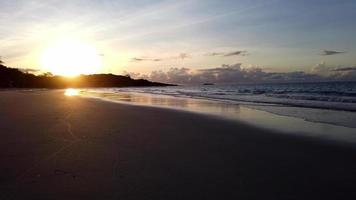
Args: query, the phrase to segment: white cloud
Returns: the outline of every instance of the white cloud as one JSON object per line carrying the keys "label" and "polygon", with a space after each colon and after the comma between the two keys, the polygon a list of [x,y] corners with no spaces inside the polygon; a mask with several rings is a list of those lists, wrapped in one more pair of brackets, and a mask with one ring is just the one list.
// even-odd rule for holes
{"label": "white cloud", "polygon": [[216,83],[247,83],[270,82],[303,82],[326,81],[356,80],[356,67],[329,67],[324,62],[317,65],[312,68],[312,73],[308,73],[301,71],[279,73],[275,72],[266,72],[261,68],[257,67],[247,68],[242,67],[241,63],[230,65],[223,65],[220,67],[201,69],[194,71],[188,68],[171,68],[167,71],[154,71],[148,76],[137,75],[133,78],[148,78],[149,80],[161,82],[183,84],[187,84]]}

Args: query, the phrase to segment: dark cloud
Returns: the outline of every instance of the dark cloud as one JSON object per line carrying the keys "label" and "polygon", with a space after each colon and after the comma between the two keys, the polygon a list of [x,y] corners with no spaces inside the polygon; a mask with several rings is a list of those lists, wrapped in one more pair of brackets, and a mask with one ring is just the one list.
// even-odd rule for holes
{"label": "dark cloud", "polygon": [[225,57],[233,56],[237,56],[241,55],[242,56],[246,55],[247,52],[245,51],[234,51],[236,52],[232,52],[224,54]]}
{"label": "dark cloud", "polygon": [[235,56],[243,56],[247,55],[247,51],[235,51],[233,52],[214,52],[206,54],[204,55],[209,56],[222,56],[226,57]]}
{"label": "dark cloud", "polygon": [[329,81],[356,80],[356,67],[330,67],[323,63],[317,65],[313,68],[311,74],[303,71],[285,72],[276,73],[278,72],[267,72],[263,69],[258,67],[248,68],[243,68],[241,63],[230,65],[222,65],[221,67],[209,68],[205,68],[193,71],[188,68],[171,68],[167,71],[154,71],[149,75],[145,77],[154,81],[182,84],[199,84],[208,82],[211,83],[263,83],[304,82]]}
{"label": "dark cloud", "polygon": [[163,58],[157,58],[141,57],[135,57],[130,60],[133,62],[141,62],[145,61],[158,62],[166,60],[173,60],[180,59],[184,60],[184,59],[192,57],[189,54],[185,53],[181,53],[177,56],[175,56]]}
{"label": "dark cloud", "polygon": [[136,62],[149,61],[157,62],[161,61],[161,59],[153,58],[146,58],[144,57],[142,58],[135,57],[131,59],[132,62]]}
{"label": "dark cloud", "polygon": [[142,58],[137,58],[135,57],[131,59],[131,61],[135,62],[139,62],[147,60]]}
{"label": "dark cloud", "polygon": [[321,63],[315,66],[312,70],[313,73],[321,76],[329,80],[344,81],[342,80],[352,81],[356,81],[356,66],[329,66],[324,62],[325,63]]}
{"label": "dark cloud", "polygon": [[205,54],[207,56],[222,56],[226,53],[218,52],[214,52]]}
{"label": "dark cloud", "polygon": [[342,73],[344,74],[349,72],[356,71],[356,66],[329,66],[324,62],[319,64],[318,64],[312,68],[312,72],[316,74],[320,74],[325,76],[334,75],[338,73]]}
{"label": "dark cloud", "polygon": [[332,70],[338,72],[345,71],[356,71],[356,66],[352,66],[354,67],[339,67],[335,69]]}
{"label": "dark cloud", "polygon": [[[158,58],[140,57],[135,57],[130,60],[134,62],[152,61],[157,62],[167,60],[173,60],[180,59],[182,60],[193,57],[190,54],[186,53],[181,53],[177,56],[175,56],[163,58]],[[220,56],[224,57],[239,56],[245,56],[247,55],[247,51],[235,51],[231,52],[215,52],[204,54],[206,56]]]}
{"label": "dark cloud", "polygon": [[323,50],[321,55],[327,56],[331,55],[340,54],[347,53],[345,52],[339,51],[327,50]]}

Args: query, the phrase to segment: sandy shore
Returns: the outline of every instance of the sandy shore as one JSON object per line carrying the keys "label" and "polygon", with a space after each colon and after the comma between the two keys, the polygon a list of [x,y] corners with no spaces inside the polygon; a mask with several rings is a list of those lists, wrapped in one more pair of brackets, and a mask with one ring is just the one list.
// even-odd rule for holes
{"label": "sandy shore", "polygon": [[0,199],[230,199],[336,199],[356,199],[356,193],[356,150],[346,146],[284,134],[274,133],[239,123],[191,113],[155,108],[124,105],[77,97],[67,97],[59,90],[36,92],[0,92]]}

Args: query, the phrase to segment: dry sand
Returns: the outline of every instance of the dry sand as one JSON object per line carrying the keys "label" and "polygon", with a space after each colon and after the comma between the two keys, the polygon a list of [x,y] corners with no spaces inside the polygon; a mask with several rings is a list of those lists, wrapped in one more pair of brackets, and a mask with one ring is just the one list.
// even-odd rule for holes
{"label": "dry sand", "polygon": [[338,144],[271,132],[240,123],[196,114],[165,109],[124,105],[77,97],[65,97],[62,90],[33,92],[0,91],[0,199],[356,199],[356,149]]}

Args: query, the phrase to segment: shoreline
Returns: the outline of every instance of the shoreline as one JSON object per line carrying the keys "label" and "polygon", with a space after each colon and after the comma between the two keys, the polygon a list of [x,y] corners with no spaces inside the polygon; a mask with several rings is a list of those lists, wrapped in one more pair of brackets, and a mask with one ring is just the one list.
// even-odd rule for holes
{"label": "shoreline", "polygon": [[[356,143],[356,128],[343,126],[333,122],[324,122],[309,120],[286,113],[275,112],[275,109],[279,106],[263,105],[254,104],[248,105],[217,101],[210,99],[182,97],[176,97],[167,95],[153,94],[134,92],[127,92],[109,93],[104,91],[96,92],[83,89],[78,95],[85,98],[94,98],[100,100],[116,103],[165,109],[169,109],[201,114],[233,121],[241,122],[264,129],[298,135],[313,137],[323,137],[326,139],[345,142],[353,144]],[[296,107],[297,111],[301,109],[304,112],[309,112],[315,110],[311,108],[304,108]],[[338,114],[332,112],[327,114],[328,110],[319,110],[324,115]],[[293,107],[287,107],[283,109],[289,109],[296,113]],[[319,113],[316,117],[320,117]],[[340,118],[340,114],[336,117]],[[297,129],[299,131],[293,131]]]}
{"label": "shoreline", "polygon": [[356,198],[354,184],[356,176],[353,172],[356,167],[356,150],[347,145],[312,138],[280,133],[255,127],[247,124],[204,115],[159,108],[119,104],[74,96],[70,97],[64,96],[62,91],[41,91],[37,92],[0,92],[0,131],[2,139],[0,143],[0,157],[3,162],[0,168],[0,197],[4,199],[22,199],[26,198],[45,199],[215,199],[223,198],[258,199],[315,199]]}
{"label": "shoreline", "polygon": [[[338,111],[355,112],[356,108],[353,103],[346,101],[352,99],[345,99],[344,98],[345,102],[335,101],[328,101],[315,99],[312,101],[304,101],[308,99],[289,99],[292,100],[298,100],[294,102],[292,101],[287,101],[283,98],[275,98],[272,96],[266,96],[262,98],[258,94],[253,94],[237,93],[242,96],[237,97],[230,93],[233,91],[221,91],[223,88],[217,91],[212,90],[213,94],[207,93],[208,94],[203,93],[201,94],[197,91],[195,91],[197,86],[186,86],[194,91],[185,91],[186,87],[182,86],[172,86],[170,87],[133,87],[111,88],[92,88],[92,90],[103,90],[121,92],[132,92],[144,94],[159,95],[163,95],[181,98],[190,98],[210,100],[225,102],[229,102],[243,104],[257,104],[261,105],[265,104],[269,105],[286,106],[296,107],[300,108],[321,109],[334,111]],[[204,91],[208,91],[213,88],[206,87],[208,88],[200,88]],[[176,89],[169,90],[166,88],[174,88]],[[339,105],[339,103],[343,103],[343,105]]]}

